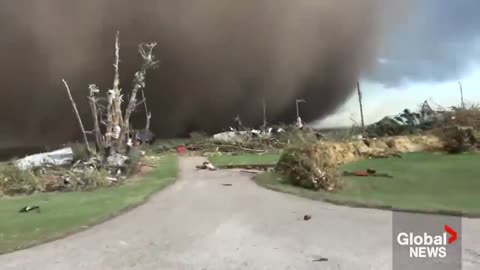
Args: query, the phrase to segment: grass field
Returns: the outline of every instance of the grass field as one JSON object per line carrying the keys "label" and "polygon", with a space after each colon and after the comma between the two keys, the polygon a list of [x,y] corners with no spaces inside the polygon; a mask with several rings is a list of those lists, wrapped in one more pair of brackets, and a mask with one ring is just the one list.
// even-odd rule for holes
{"label": "grass field", "polygon": [[386,208],[426,212],[470,215],[475,216],[480,215],[480,154],[467,154],[451,155],[428,153],[410,153],[401,158],[378,159],[364,160],[344,165],[341,170],[365,170],[369,168],[375,169],[379,172],[391,174],[394,178],[366,177],[343,177],[344,187],[341,191],[330,193],[322,191],[317,192],[293,186],[287,183],[285,178],[275,173],[265,173],[257,177],[258,184],[274,190],[293,194],[313,199],[354,206]]}
{"label": "grass field", "polygon": [[264,154],[260,155],[250,154],[245,154],[243,155],[217,155],[209,157],[210,162],[215,166],[220,168],[224,167],[235,166],[240,166],[261,165],[273,165],[277,163],[280,157],[280,154]]}
{"label": "grass field", "polygon": [[[175,181],[177,172],[177,159],[173,155],[163,157],[159,162],[158,167],[147,175],[142,180],[116,187],[101,189],[90,192],[50,193],[43,193],[25,196],[6,198],[0,199],[0,254],[27,247],[63,236],[82,229],[105,220],[120,213],[124,210],[138,205],[145,201],[150,195]],[[41,206],[41,212],[17,213],[20,209],[28,205],[37,205]]]}

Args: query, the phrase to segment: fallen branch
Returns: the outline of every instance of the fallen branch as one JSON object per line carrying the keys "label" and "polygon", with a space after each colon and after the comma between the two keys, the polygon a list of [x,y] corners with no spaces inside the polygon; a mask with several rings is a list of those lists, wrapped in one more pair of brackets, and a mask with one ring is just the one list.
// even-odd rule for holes
{"label": "fallen branch", "polygon": [[70,100],[78,121],[83,134],[84,139],[87,151],[90,156],[92,152],[89,145],[87,136],[79,113],[77,108],[70,91],[69,87],[67,83],[63,78],[62,81],[64,84],[68,94]]}

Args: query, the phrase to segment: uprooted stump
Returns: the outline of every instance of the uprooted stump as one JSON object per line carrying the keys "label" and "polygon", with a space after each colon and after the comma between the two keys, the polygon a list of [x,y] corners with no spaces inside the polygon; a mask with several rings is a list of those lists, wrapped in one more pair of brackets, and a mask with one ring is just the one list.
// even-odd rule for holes
{"label": "uprooted stump", "polygon": [[332,191],[341,188],[342,184],[338,170],[339,165],[346,163],[355,161],[362,158],[376,158],[399,157],[401,151],[391,148],[386,145],[382,146],[380,144],[368,146],[363,141],[355,141],[353,142],[322,142],[306,146],[302,148],[296,148],[290,149],[284,152],[276,166],[275,170],[288,177],[289,181],[294,185],[309,189],[316,190],[323,189],[328,191]]}
{"label": "uprooted stump", "polygon": [[287,176],[292,184],[309,189],[317,190],[322,189],[331,191],[339,187],[339,179],[337,175],[337,165],[333,163],[328,151],[325,151],[323,157],[312,155],[314,152],[307,148],[303,149],[294,148],[286,151],[281,157],[275,168],[275,170],[282,173]]}

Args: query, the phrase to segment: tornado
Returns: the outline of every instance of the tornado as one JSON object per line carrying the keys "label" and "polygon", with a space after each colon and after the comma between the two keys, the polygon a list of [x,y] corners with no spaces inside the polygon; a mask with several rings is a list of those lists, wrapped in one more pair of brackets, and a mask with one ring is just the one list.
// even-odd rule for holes
{"label": "tornado", "polygon": [[[263,123],[262,100],[266,102],[268,122],[272,124],[295,122],[295,99],[307,100],[301,106],[301,116],[306,121],[318,120],[334,112],[351,94],[360,75],[372,68],[377,56],[377,51],[398,10],[398,6],[378,0],[295,0],[197,0],[145,0],[139,1],[117,0],[23,0],[0,2],[0,131],[0,148],[25,145],[32,146],[56,144],[78,139],[81,133],[66,92],[60,80],[65,79],[69,84],[86,127],[92,126],[87,100],[88,84],[97,84],[104,93],[113,87],[115,32],[120,31],[120,75],[122,92],[128,96],[134,74],[142,64],[136,46],[142,42],[158,42],[155,54],[160,61],[159,66],[147,75],[145,94],[149,108],[152,113],[151,128],[159,137],[181,136],[193,131],[215,132],[233,124],[233,119],[239,114],[243,123],[252,127]],[[135,129],[144,127],[145,116],[141,105],[132,120]]]}

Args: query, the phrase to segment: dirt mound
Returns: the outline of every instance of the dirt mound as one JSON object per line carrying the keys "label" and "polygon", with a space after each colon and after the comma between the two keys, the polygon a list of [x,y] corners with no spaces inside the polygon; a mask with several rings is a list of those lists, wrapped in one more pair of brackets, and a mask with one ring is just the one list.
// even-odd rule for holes
{"label": "dirt mound", "polygon": [[435,151],[441,151],[444,147],[444,143],[441,138],[437,136],[429,135],[418,135],[414,136],[401,136],[386,138],[382,138],[380,141],[386,144],[390,148],[404,153],[409,152]]}

